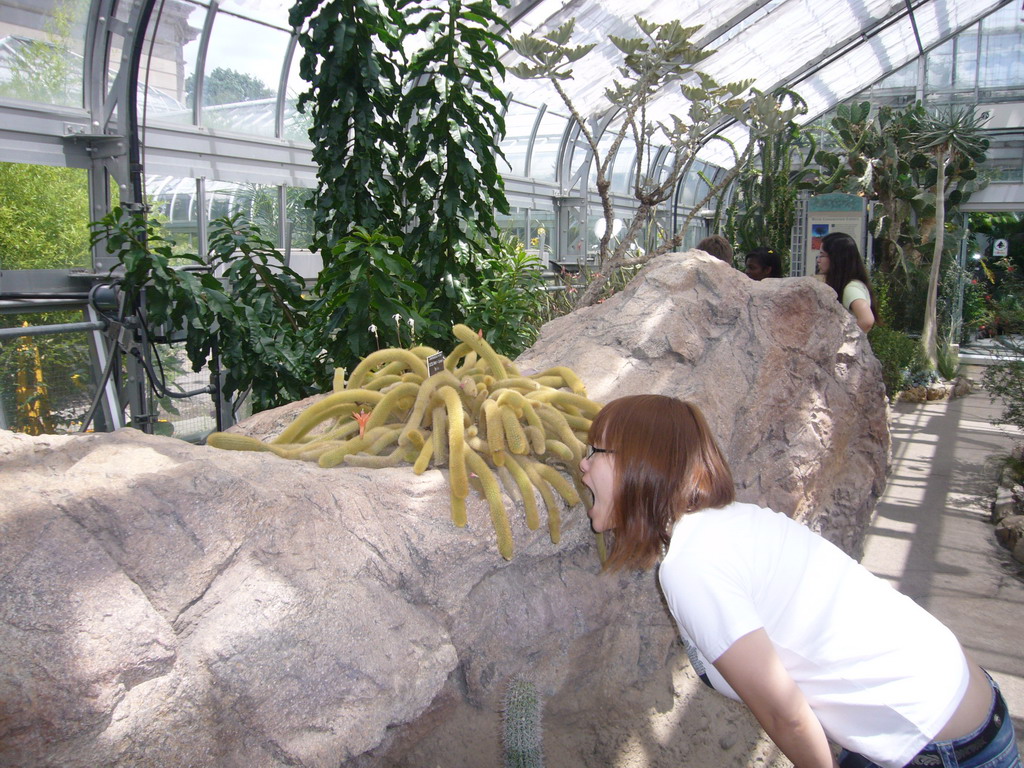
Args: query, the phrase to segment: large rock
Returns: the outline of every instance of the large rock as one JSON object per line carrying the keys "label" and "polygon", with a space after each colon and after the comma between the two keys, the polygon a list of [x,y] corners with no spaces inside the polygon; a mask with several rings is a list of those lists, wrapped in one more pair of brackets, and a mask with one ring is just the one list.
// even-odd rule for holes
{"label": "large rock", "polygon": [[583,375],[591,398],[602,402],[621,395],[654,392],[691,400],[702,409],[729,460],[741,500],[765,505],[799,519],[857,557],[862,554],[863,537],[873,508],[884,489],[890,450],[886,402],[879,364],[849,313],[840,306],[833,291],[813,278],[750,280],[717,259],[693,252],[657,259],[623,291],[604,302],[546,324],[542,338],[517,361],[525,369],[542,369],[552,365],[567,365]]}
{"label": "large rock", "polygon": [[[36,438],[0,431],[0,766],[489,766],[498,764],[497,708],[505,680],[517,672],[533,675],[545,697],[546,748],[552,765],[616,766],[768,764],[774,754],[744,710],[696,685],[679,653],[674,629],[650,573],[601,576],[585,515],[579,508],[563,513],[563,539],[558,547],[512,514],[517,555],[510,563],[498,557],[485,501],[470,501],[468,530],[451,526],[444,473],[319,467],[262,454],[225,452],[127,430],[105,435]],[[811,279],[753,282],[714,259],[673,255],[653,263],[622,295],[549,325],[522,366],[570,365],[586,381],[595,400],[644,390],[686,396],[703,406],[733,463],[741,495],[806,519],[853,552],[884,481],[888,444],[879,368],[860,333],[826,288]],[[243,428],[266,435],[287,421],[280,412],[259,416]]]}

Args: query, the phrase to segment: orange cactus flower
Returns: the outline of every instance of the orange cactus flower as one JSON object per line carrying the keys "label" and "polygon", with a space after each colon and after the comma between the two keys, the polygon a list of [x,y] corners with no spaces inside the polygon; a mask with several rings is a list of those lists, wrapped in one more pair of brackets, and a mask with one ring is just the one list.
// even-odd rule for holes
{"label": "orange cactus flower", "polygon": [[364,437],[367,423],[371,417],[372,411],[368,413],[362,410],[357,413],[352,413],[353,417],[359,425],[359,436]]}

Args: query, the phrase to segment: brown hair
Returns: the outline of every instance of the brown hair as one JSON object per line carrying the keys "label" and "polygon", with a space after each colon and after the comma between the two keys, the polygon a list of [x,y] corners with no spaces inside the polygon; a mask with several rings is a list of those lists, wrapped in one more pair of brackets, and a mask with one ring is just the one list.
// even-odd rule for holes
{"label": "brown hair", "polygon": [[731,265],[733,262],[734,252],[728,240],[721,235],[715,234],[702,239],[697,245],[696,248],[704,251]]}
{"label": "brown hair", "polygon": [[731,472],[700,410],[693,404],[662,395],[635,395],[612,400],[599,411],[589,430],[589,443],[614,452],[615,488],[611,509],[614,543],[605,565],[606,570],[618,570],[624,567],[647,569],[654,565],[663,546],[668,544],[671,526],[685,513],[728,505],[736,498]]}

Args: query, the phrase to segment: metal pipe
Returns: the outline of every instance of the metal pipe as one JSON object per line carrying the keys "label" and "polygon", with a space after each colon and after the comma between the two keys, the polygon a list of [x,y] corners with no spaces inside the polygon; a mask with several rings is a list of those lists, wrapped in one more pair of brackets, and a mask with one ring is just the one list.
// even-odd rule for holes
{"label": "metal pipe", "polygon": [[90,331],[103,330],[107,327],[107,323],[100,321],[61,324],[8,328],[0,328],[0,339],[15,338],[25,336],[34,336],[79,331]]}
{"label": "metal pipe", "polygon": [[89,293],[66,293],[54,292],[50,293],[38,292],[2,292],[0,295],[0,301],[7,300],[20,300],[43,299],[52,300],[52,299],[72,301],[86,301],[89,297]]}

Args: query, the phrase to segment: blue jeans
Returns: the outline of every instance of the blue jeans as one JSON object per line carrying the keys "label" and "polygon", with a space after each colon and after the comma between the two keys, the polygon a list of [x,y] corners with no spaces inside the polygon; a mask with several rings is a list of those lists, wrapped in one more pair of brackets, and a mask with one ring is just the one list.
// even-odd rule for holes
{"label": "blue jeans", "polygon": [[[950,741],[932,742],[919,753],[918,758],[931,758],[930,763],[943,768],[1023,768],[1017,746],[1011,717],[1007,715],[995,735],[981,751],[962,761],[958,761],[955,752],[980,734],[991,721],[995,713],[997,703],[1002,701],[1002,695],[995,681],[991,681],[994,693],[993,709],[988,720],[975,731],[959,739]],[[859,754],[842,750],[838,759],[841,768],[880,768],[874,763]]]}

